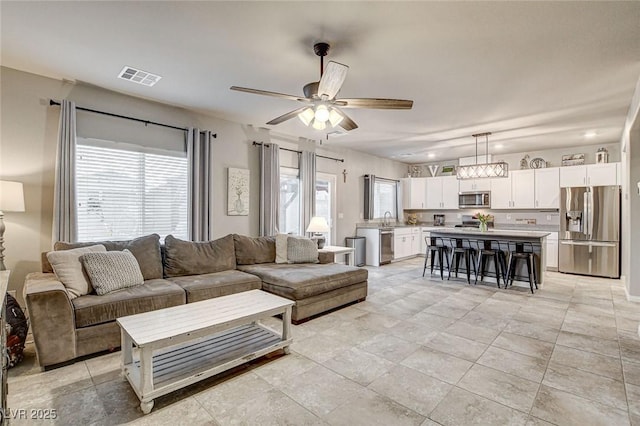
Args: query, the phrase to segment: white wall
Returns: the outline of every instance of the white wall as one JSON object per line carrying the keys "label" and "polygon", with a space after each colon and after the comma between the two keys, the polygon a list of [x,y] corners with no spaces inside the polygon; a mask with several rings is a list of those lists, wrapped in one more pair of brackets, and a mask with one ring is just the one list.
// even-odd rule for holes
{"label": "white wall", "polygon": [[637,253],[640,253],[640,220],[637,214],[640,210],[640,197],[637,190],[636,182],[640,182],[640,79],[639,79],[630,106],[620,143],[621,151],[622,179],[621,246],[622,250],[621,257],[621,273],[625,281],[628,298],[640,301],[640,264],[637,260]]}
{"label": "white wall", "polygon": [[[216,238],[231,233],[258,235],[258,150],[252,145],[253,141],[269,142],[272,138],[268,130],[235,123],[204,115],[185,109],[133,97],[86,85],[76,85],[3,67],[0,70],[0,84],[2,96],[0,107],[0,179],[21,181],[24,185],[26,213],[6,213],[5,254],[7,267],[12,270],[9,286],[21,295],[25,274],[40,270],[40,253],[51,249],[53,191],[59,108],[49,106],[49,99],[68,99],[76,102],[78,106],[184,127],[195,127],[211,130],[218,135],[214,143],[214,179],[213,196],[215,204],[213,233]],[[404,164],[348,150],[318,147],[317,152],[324,155],[345,158],[345,164],[318,159],[318,170],[338,175],[338,212],[344,213],[344,218],[337,221],[337,243],[343,242],[345,237],[355,233],[355,224],[363,213],[363,191],[362,174],[369,173],[397,179],[407,170]],[[84,136],[145,144],[151,141],[166,149],[172,147],[181,136],[178,132],[150,125],[83,112],[78,112],[78,133]],[[228,167],[247,168],[251,170],[250,216],[226,216],[226,175]],[[296,137],[279,135],[273,141],[296,150],[305,143]],[[348,170],[347,183],[343,182],[341,171]]]}

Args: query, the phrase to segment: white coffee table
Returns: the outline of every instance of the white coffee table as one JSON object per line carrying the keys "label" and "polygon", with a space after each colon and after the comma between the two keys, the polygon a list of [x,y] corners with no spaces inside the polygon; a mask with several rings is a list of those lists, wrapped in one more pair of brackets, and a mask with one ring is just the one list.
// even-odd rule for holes
{"label": "white coffee table", "polygon": [[327,253],[332,253],[334,256],[334,263],[335,261],[335,255],[343,254],[347,257],[347,261],[348,265],[353,266],[355,265],[355,248],[351,247],[337,246],[325,246],[317,251]]}
{"label": "white coffee table", "polygon": [[[141,402],[140,407],[146,415],[152,410],[154,399],[281,348],[288,354],[291,341],[291,316],[293,301],[259,290],[252,290],[236,294],[120,318],[116,320],[121,328],[122,360],[122,370]],[[261,325],[258,320],[283,313],[283,328],[281,334]],[[133,344],[140,350],[133,353]]]}

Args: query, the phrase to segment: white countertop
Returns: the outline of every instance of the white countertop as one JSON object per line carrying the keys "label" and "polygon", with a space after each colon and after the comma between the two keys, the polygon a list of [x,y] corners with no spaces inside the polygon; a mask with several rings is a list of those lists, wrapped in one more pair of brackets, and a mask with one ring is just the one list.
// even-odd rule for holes
{"label": "white countertop", "polygon": [[538,231],[511,230],[501,229],[489,229],[486,231],[481,231],[477,228],[433,227],[423,227],[423,230],[452,234],[469,235],[480,236],[478,235],[496,236],[515,237],[538,238],[542,238],[550,235],[550,232]]}

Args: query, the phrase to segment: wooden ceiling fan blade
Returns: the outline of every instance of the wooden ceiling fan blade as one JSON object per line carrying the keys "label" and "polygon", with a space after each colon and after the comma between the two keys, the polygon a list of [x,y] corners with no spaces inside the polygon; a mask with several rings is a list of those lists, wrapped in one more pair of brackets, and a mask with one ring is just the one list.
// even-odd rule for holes
{"label": "wooden ceiling fan blade", "polygon": [[356,108],[379,109],[411,109],[413,105],[413,100],[392,99],[372,98],[342,98],[336,101],[336,105],[339,105],[343,108]]}
{"label": "wooden ceiling fan blade", "polygon": [[332,61],[330,61],[325,68],[324,72],[320,81],[317,94],[321,99],[326,94],[328,100],[335,98],[335,97],[344,83],[349,67],[343,64]]}
{"label": "wooden ceiling fan blade", "polygon": [[344,118],[342,120],[338,125],[347,131],[353,130],[357,128],[358,128],[358,126],[349,116],[339,109],[334,107],[333,110],[337,112],[337,113]]}
{"label": "wooden ceiling fan blade", "polygon": [[291,100],[303,102],[308,102],[311,100],[306,98],[293,95],[279,93],[277,92],[266,91],[257,89],[248,88],[236,86],[231,86],[230,89],[235,91],[239,91],[248,93],[261,95],[281,98]]}
{"label": "wooden ceiling fan blade", "polygon": [[265,124],[269,125],[276,125],[295,117],[300,113],[308,107],[305,106],[289,112],[278,117],[273,119]]}

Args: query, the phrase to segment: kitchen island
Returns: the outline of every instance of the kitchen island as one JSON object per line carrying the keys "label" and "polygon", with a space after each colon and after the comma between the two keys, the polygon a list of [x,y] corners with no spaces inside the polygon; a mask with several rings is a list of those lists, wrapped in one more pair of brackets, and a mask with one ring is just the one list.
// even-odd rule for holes
{"label": "kitchen island", "polygon": [[[539,288],[544,282],[544,273],[546,262],[546,237],[551,233],[542,231],[536,231],[496,229],[491,228],[486,231],[481,231],[476,228],[457,227],[453,228],[449,227],[427,227],[422,230],[428,230],[432,238],[439,237],[449,239],[465,239],[471,241],[474,248],[477,244],[481,247],[484,243],[492,240],[501,242],[502,247],[506,248],[508,242],[523,243],[527,247],[530,242],[536,255],[536,271]],[[514,285],[529,287],[528,277],[525,262],[518,262],[515,275]],[[495,282],[495,270],[492,262],[487,261],[486,266],[485,281]]]}

